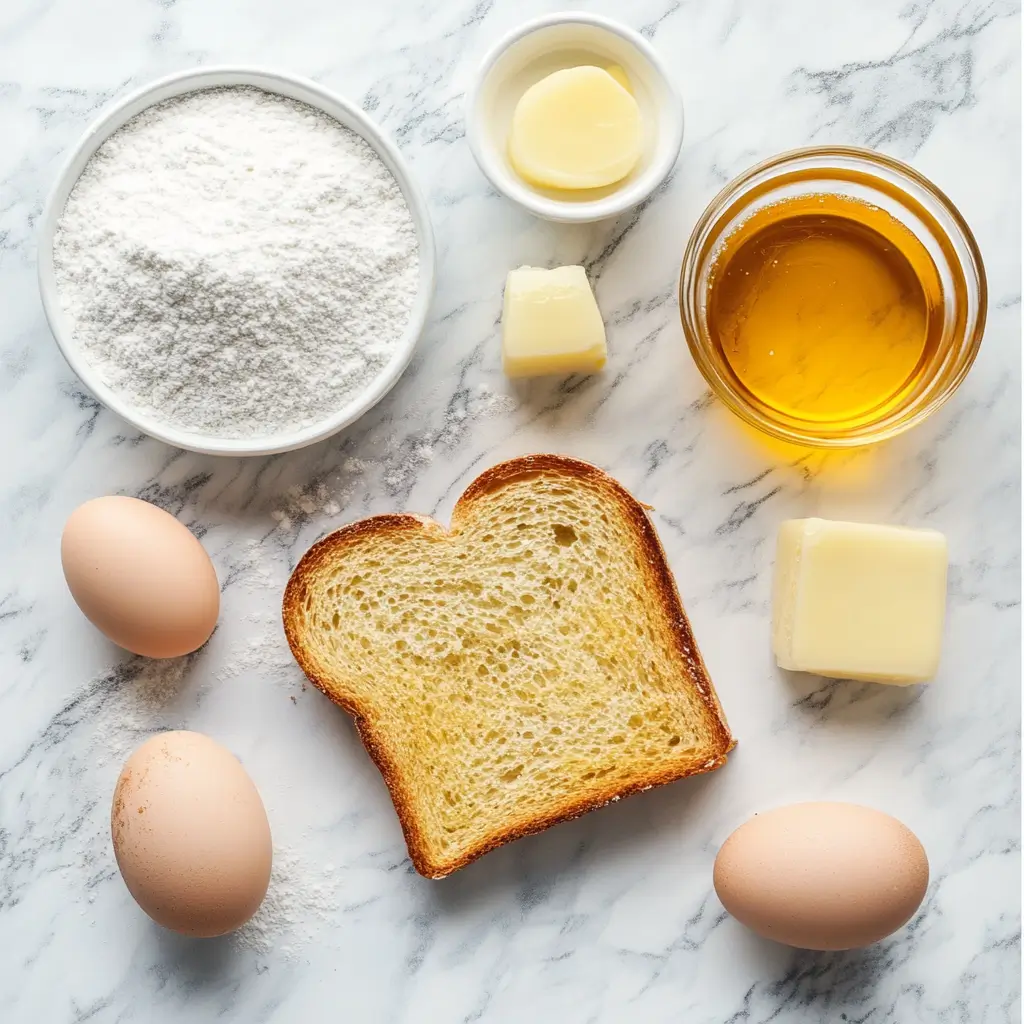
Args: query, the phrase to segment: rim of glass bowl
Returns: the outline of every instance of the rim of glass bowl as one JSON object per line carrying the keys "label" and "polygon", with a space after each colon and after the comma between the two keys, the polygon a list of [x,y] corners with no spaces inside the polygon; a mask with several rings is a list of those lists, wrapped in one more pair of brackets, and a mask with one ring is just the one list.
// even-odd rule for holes
{"label": "rim of glass bowl", "polygon": [[[968,373],[979,351],[987,315],[987,281],[980,250],[971,230],[953,202],[929,180],[904,162],[872,150],[854,146],[822,146],[791,149],[759,163],[734,178],[712,199],[694,227],[684,253],[680,275],[678,299],[683,330],[693,360],[716,396],[735,414],[750,425],[773,437],[806,447],[852,448],[887,440],[921,423],[951,397]],[[882,181],[910,201],[924,207],[960,266],[966,290],[963,337],[953,344],[945,365],[933,378],[931,388],[875,421],[836,434],[794,428],[763,413],[735,388],[708,356],[709,341],[701,327],[701,313],[707,297],[700,289],[704,266],[713,260],[717,246],[706,245],[721,223],[735,220],[751,192],[791,170],[856,170]]]}

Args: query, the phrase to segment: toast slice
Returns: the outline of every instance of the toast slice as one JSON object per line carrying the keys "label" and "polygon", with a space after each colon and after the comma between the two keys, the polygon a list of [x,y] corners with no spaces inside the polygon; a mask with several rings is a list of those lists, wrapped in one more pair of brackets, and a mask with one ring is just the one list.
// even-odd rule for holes
{"label": "toast slice", "polygon": [[285,634],[298,663],[312,682],[353,717],[363,742],[388,784],[416,870],[438,879],[500,845],[636,792],[721,766],[734,743],[693,637],[657,536],[641,504],[604,472],[588,464],[555,455],[536,455],[500,463],[475,480],[456,503],[449,531],[429,518],[406,514],[382,515],[349,525],[317,542],[301,559],[286,588],[283,607]]}

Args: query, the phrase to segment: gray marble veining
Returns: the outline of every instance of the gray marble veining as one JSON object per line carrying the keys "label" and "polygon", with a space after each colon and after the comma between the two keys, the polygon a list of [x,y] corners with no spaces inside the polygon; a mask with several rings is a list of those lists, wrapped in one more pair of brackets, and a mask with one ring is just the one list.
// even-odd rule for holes
{"label": "gray marble veining", "polygon": [[[1004,1024],[1020,1019],[1020,19],[1016,0],[821,0],[625,0],[580,4],[637,26],[668,59],[686,101],[687,132],[675,174],[641,209],[612,223],[568,228],[537,222],[495,194],[475,168],[465,141],[462,104],[478,59],[503,31],[558,4],[552,0],[384,0],[376,5],[305,0],[5,0],[0,7],[0,407],[4,431],[0,551],[0,1017],[4,1022],[139,1021],[582,1022]],[[705,656],[741,745],[722,771],[639,796],[494,853],[440,884],[412,873],[392,807],[348,720],[303,682],[283,643],[277,606],[288,571],[309,544],[332,527],[370,513],[409,509],[446,517],[463,486],[492,461],[552,449],[600,463],[650,505]],[[439,284],[432,317],[408,374],[373,412],[334,439],[298,453],[250,462],[190,455],[137,435],[91,398],[62,361],[45,325],[34,277],[34,231],[61,157],[100,108],[117,95],[172,70],[220,62],[262,63],[307,75],[357,101],[398,141],[428,197],[439,244]],[[674,299],[679,260],[689,229],[716,189],[751,163],[790,146],[825,142],[870,145],[913,163],[953,198],[977,234],[990,276],[990,320],[979,361],[955,398],[925,426],[879,448],[826,457],[751,437],[709,394],[685,350]],[[153,730],[174,725],[207,731],[241,756],[266,800],[278,852],[273,892],[258,924],[236,937],[196,944],[161,931],[138,911],[118,876],[108,838],[109,796],[124,756]],[[769,601],[775,525],[803,514],[935,526],[950,537],[949,623],[941,673],[931,686],[900,689],[781,674],[769,654]],[[931,855],[933,879],[926,902],[909,927],[874,948],[850,954],[806,954],[761,942],[725,915],[709,884],[713,853],[730,830],[759,808],[803,798],[853,799],[884,808],[914,827]],[[164,506],[201,536],[224,586],[222,622],[208,647],[190,658],[157,666],[114,649],[79,615],[61,580],[57,542],[64,519],[81,500],[103,493],[135,494]],[[510,383],[500,374],[498,320],[504,275],[512,265],[584,262],[608,323],[610,362],[602,376]]]}

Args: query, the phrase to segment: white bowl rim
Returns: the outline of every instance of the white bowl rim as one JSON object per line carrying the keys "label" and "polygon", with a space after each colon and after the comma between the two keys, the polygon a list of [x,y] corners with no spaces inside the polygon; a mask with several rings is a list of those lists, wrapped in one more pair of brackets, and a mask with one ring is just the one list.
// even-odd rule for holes
{"label": "white bowl rim", "polygon": [[[44,312],[55,341],[68,365],[97,400],[143,433],[178,448],[211,455],[260,456],[298,449],[328,438],[366,413],[388,393],[408,366],[427,319],[435,285],[437,251],[427,204],[399,150],[367,114],[348,100],[310,79],[260,65],[224,64],[182,70],[153,80],[103,107],[67,155],[46,198],[38,234],[37,271]],[[306,94],[305,101],[363,137],[394,175],[412,215],[419,245],[419,288],[406,328],[394,354],[369,387],[331,416],[299,430],[252,438],[224,438],[188,431],[144,414],[101,381],[68,330],[58,293],[53,266],[54,234],[68,197],[82,171],[105,140],[148,106],[203,89],[246,85],[288,97],[279,87],[286,86]],[[139,106],[141,101],[172,86],[178,91]],[[333,110],[341,110],[347,120],[340,120]]]}
{"label": "white bowl rim", "polygon": [[[579,11],[564,11],[541,16],[526,22],[501,37],[483,57],[467,98],[466,113],[467,136],[471,151],[481,171],[498,192],[510,198],[539,217],[565,223],[586,223],[616,216],[646,200],[666,178],[678,159],[684,132],[684,114],[682,98],[663,61],[653,46],[636,31],[606,16]],[[653,68],[671,101],[674,112],[671,135],[663,157],[651,165],[629,186],[608,196],[589,202],[567,202],[539,195],[510,177],[507,182],[498,178],[482,143],[482,131],[477,114],[479,95],[496,62],[516,43],[537,31],[563,24],[579,24],[600,28],[618,36],[638,50]]]}

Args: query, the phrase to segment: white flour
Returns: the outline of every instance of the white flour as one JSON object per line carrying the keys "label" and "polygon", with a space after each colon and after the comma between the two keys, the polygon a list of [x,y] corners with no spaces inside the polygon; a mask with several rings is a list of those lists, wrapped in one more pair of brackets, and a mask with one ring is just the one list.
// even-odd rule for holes
{"label": "white flour", "polygon": [[294,960],[302,948],[312,942],[332,921],[340,906],[343,874],[330,864],[318,868],[306,862],[292,850],[275,845],[270,885],[266,896],[255,916],[233,934],[233,941],[240,946],[264,955],[274,951],[285,960]]}
{"label": "white flour", "polygon": [[55,237],[54,258],[59,295],[77,341],[109,387],[161,422],[226,438],[261,436],[309,425],[342,407],[372,382],[394,353],[408,321],[418,287],[418,248],[412,217],[395,178],[365,141],[327,116],[295,101],[251,88],[223,88],[192,93],[145,110],[104,143],[87,166],[68,201]]}

